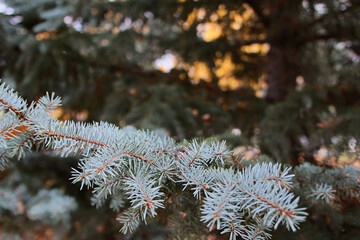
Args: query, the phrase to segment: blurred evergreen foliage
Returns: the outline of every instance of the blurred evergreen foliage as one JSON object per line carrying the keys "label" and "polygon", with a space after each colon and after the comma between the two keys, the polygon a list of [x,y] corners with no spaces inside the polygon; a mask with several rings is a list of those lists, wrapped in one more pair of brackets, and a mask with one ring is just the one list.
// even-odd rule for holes
{"label": "blurred evergreen foliage", "polygon": [[[74,119],[83,121],[104,120],[121,126],[132,125],[138,128],[156,129],[181,141],[186,138],[215,136],[220,139],[225,139],[234,147],[241,145],[238,152],[245,160],[265,153],[277,162],[295,166],[307,161],[326,170],[349,165],[359,165],[358,152],[360,109],[360,39],[360,2],[356,0],[242,0],[211,1],[121,0],[108,1],[95,0],[0,0],[0,78],[16,88],[27,100],[37,99],[47,91],[54,91],[63,98],[62,120]],[[315,206],[309,218],[312,224],[307,222],[301,231],[317,232],[316,239],[356,239],[359,202],[342,200],[339,209]],[[65,183],[53,187],[64,188],[67,195],[76,196],[78,202],[87,203],[76,217],[69,238],[77,239],[90,237],[100,239],[102,234],[104,239],[116,238],[118,227],[112,216],[98,224],[96,220],[86,222],[90,205],[88,198],[73,190]],[[157,236],[157,228],[147,227],[137,233],[140,240],[150,231],[153,236]],[[2,186],[9,186],[7,178],[18,171],[17,167],[4,173]],[[37,174],[39,178],[38,189],[44,188],[45,179],[42,172]],[[280,231],[273,239],[289,238],[293,236]],[[20,168],[24,176],[35,171],[29,164],[30,169]],[[48,172],[54,166],[36,161]],[[51,178],[55,181],[69,177],[63,174]],[[56,168],[64,168],[69,162],[61,162]],[[87,237],[86,226],[93,224]],[[104,210],[105,215],[115,215]],[[11,185],[12,189],[17,189],[18,185]]]}

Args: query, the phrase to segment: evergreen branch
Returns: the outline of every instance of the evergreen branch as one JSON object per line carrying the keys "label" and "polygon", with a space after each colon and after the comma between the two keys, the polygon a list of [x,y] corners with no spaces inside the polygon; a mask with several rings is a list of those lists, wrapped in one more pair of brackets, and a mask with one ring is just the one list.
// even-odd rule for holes
{"label": "evergreen branch", "polygon": [[61,98],[57,96],[56,97],[54,91],[50,96],[48,92],[46,92],[46,96],[41,97],[38,101],[37,104],[37,106],[41,105],[44,108],[45,112],[51,113],[55,113],[57,108],[61,106]]}
{"label": "evergreen branch", "polygon": [[208,143],[209,142],[202,142],[200,145],[197,140],[193,140],[187,145],[186,145],[178,155],[178,160],[183,167],[188,168],[192,166],[207,166],[213,162],[222,164],[224,163],[223,159],[229,156],[231,152],[226,148],[225,142],[217,143],[212,142]]}
{"label": "evergreen branch", "polygon": [[190,166],[195,160],[199,154],[201,150],[201,146],[197,151],[193,158],[192,159],[188,164],[188,167],[190,167]]}
{"label": "evergreen branch", "polygon": [[183,171],[178,174],[180,178],[180,182],[184,182],[184,189],[188,186],[192,185],[193,195],[199,199],[201,198],[201,192],[204,191],[206,195],[208,189],[210,189],[210,185],[213,184],[213,180],[214,176],[203,168],[201,167],[193,167],[189,169],[184,169]]}
{"label": "evergreen branch", "polygon": [[119,212],[121,208],[123,208],[125,203],[124,199],[124,195],[122,193],[118,192],[117,194],[113,194],[113,195],[110,202],[109,207],[114,210],[114,211]]}
{"label": "evergreen branch", "polygon": [[[18,154],[18,160],[22,158],[25,155],[23,147],[24,148],[29,150],[32,146],[32,141],[29,141],[34,137],[34,133],[29,132],[25,132],[23,135],[25,136],[21,138],[17,138],[20,142],[14,145],[13,147],[10,143],[8,147],[12,149],[12,153],[11,156],[13,156],[16,154]],[[12,144],[17,142],[13,140]]]}
{"label": "evergreen branch", "polygon": [[127,154],[131,156],[145,161],[155,166],[157,165],[152,161],[153,160],[148,159],[145,157],[138,154],[133,153],[128,151],[125,151],[125,154]]}
{"label": "evergreen branch", "polygon": [[100,188],[104,188],[103,189],[110,187],[108,186],[114,186],[112,185],[118,184],[118,182],[122,179],[118,178],[116,179],[111,181],[107,183]]}
{"label": "evergreen branch", "polygon": [[261,202],[265,203],[267,205],[276,209],[282,213],[282,215],[285,215],[295,220],[294,211],[287,210],[281,207],[275,203],[270,202],[264,198],[260,197],[260,196],[250,192],[242,188],[240,188],[241,191],[249,195],[250,196],[254,197],[260,201]]}
{"label": "evergreen branch", "polygon": [[25,118],[25,113],[27,109],[27,103],[20,97],[18,95],[15,91],[15,90],[11,88],[4,83],[3,82],[0,86],[0,110],[5,109],[9,109],[21,118]]}
{"label": "evergreen branch", "polygon": [[132,232],[139,226],[140,222],[140,210],[129,209],[128,211],[123,212],[119,218],[117,218],[118,221],[123,224],[123,227],[119,230],[124,234],[125,234],[129,231],[130,232]]}
{"label": "evergreen branch", "polygon": [[28,204],[29,208],[27,212],[28,217],[33,220],[39,220],[46,223],[50,223],[55,224],[61,221],[66,221],[69,217],[69,213],[77,208],[77,204],[73,198],[65,195],[60,191],[55,189],[53,190],[42,190],[33,198],[31,200]]}
{"label": "evergreen branch", "polygon": [[29,116],[31,123],[30,129],[36,132],[36,139],[40,142],[44,142],[45,146],[49,148],[60,150],[63,155],[67,155],[71,152],[78,152],[87,155],[92,151],[101,147],[110,147],[113,140],[106,134],[101,133],[107,132],[111,133],[114,138],[120,133],[115,126],[103,122],[91,124],[77,123],[67,121],[63,122],[54,119],[43,111],[33,111]]}
{"label": "evergreen branch", "polygon": [[255,223],[251,224],[249,224],[244,228],[246,228],[245,232],[247,233],[245,234],[241,234],[241,237],[245,240],[266,240],[271,238],[271,235],[265,231],[269,231],[269,227],[265,226],[261,220],[257,219],[256,218]]}
{"label": "evergreen branch", "polygon": [[267,198],[255,193],[249,191],[243,188],[239,188],[241,192],[245,193],[247,196],[244,197],[244,203],[242,207],[250,210],[254,215],[263,214],[265,211],[264,219],[264,223],[268,226],[272,226],[274,222],[274,228],[276,229],[278,225],[282,222],[285,224],[288,229],[295,231],[298,226],[298,222],[303,221],[307,213],[303,212],[304,208],[295,209],[292,207],[297,205],[299,199],[298,198],[291,202],[292,195],[285,192],[287,190],[280,190],[274,197],[275,191],[268,197],[269,199],[273,198],[272,200],[268,200]]}
{"label": "evergreen branch", "polygon": [[207,198],[206,196],[202,210],[203,217],[200,219],[205,222],[211,231],[216,223],[216,229],[221,229],[222,218],[232,216],[236,211],[236,193],[234,190],[235,184],[224,186],[222,184],[218,184],[218,185],[212,188],[212,192],[208,193]]}
{"label": "evergreen branch", "polygon": [[11,212],[15,215],[21,214],[23,213],[22,208],[23,204],[21,200],[21,199],[18,198],[17,194],[12,191],[8,189],[1,189],[0,187],[0,210],[3,209],[5,209]]}
{"label": "evergreen branch", "polygon": [[125,178],[126,177],[121,177],[115,176],[108,179],[102,180],[98,180],[94,183],[96,186],[93,191],[93,195],[94,193],[98,199],[101,195],[104,199],[108,199],[108,195],[113,195],[114,193],[119,191],[120,187],[123,182],[122,182]]}
{"label": "evergreen branch", "polygon": [[[281,164],[257,164],[239,171],[229,168],[225,168],[224,159],[229,157],[231,153],[227,148],[225,142],[207,141],[199,143],[196,139],[178,146],[170,137],[160,137],[153,132],[120,129],[114,125],[102,122],[93,124],[77,123],[70,121],[61,122],[50,115],[62,102],[53,95],[48,94],[36,103],[32,103],[28,109],[25,105],[26,114],[22,123],[25,127],[25,132],[17,134],[8,139],[0,138],[0,146],[3,150],[2,156],[7,156],[7,150],[11,149],[21,157],[23,146],[33,142],[42,143],[44,147],[55,150],[64,156],[73,153],[80,153],[83,157],[79,163],[79,170],[73,169],[71,179],[73,183],[81,182],[81,187],[85,186],[93,188],[92,204],[100,207],[110,195],[112,209],[118,210],[125,205],[124,198],[130,202],[130,208],[118,220],[123,223],[122,232],[132,231],[139,225],[141,220],[145,222],[148,215],[154,217],[158,208],[164,208],[164,194],[159,190],[167,189],[169,181],[182,184],[184,190],[190,185],[194,195],[199,199],[204,196],[201,219],[211,230],[215,227],[219,230],[230,233],[231,238],[251,236],[268,236],[263,232],[264,228],[272,227],[276,228],[281,223],[285,224],[289,229],[296,230],[298,223],[304,220],[306,214],[302,208],[297,208],[298,198],[293,200],[294,195],[289,192],[294,174],[289,174],[290,168],[281,169]],[[16,128],[16,122],[20,116],[13,118],[9,115],[8,120],[0,125],[0,131],[5,130],[9,132]],[[261,219],[263,228],[253,234],[254,228],[241,225],[245,221]],[[245,218],[244,212],[252,214]],[[15,94],[12,90],[6,89],[9,93]]]}
{"label": "evergreen branch", "polygon": [[335,194],[334,196],[335,190],[332,188],[333,187],[326,184],[318,184],[315,186],[316,187],[311,189],[312,192],[313,193],[308,196],[309,198],[314,197],[316,200],[321,199],[325,201],[326,203],[330,203],[331,201],[335,199]]}
{"label": "evergreen branch", "polygon": [[354,166],[350,166],[348,165],[342,168],[324,169],[318,166],[314,166],[308,163],[305,163],[295,168],[296,179],[303,188],[307,189],[308,192],[310,192],[307,198],[312,199],[316,201],[320,199],[324,200],[324,202],[328,204],[332,204],[336,198],[337,202],[338,201],[345,197],[355,197],[359,202],[360,196],[360,189],[359,185],[360,173]]}
{"label": "evergreen branch", "polygon": [[1,117],[0,128],[0,135],[6,138],[12,137],[13,136],[18,132],[16,128],[19,126],[20,122],[16,116],[9,111]]}
{"label": "evergreen branch", "polygon": [[258,164],[253,167],[247,169],[238,174],[237,183],[237,187],[240,191],[240,195],[243,200],[240,207],[250,210],[255,215],[262,214],[263,216],[264,225],[271,226],[275,223],[274,228],[276,229],[278,225],[282,222],[289,228],[294,231],[296,230],[298,223],[304,220],[307,214],[303,210],[302,208],[295,209],[300,198],[293,199],[294,195],[287,189],[268,181],[254,181],[254,177],[261,176],[260,172],[266,173],[269,169],[263,163],[264,168],[258,167],[261,164]]}
{"label": "evergreen branch", "polygon": [[228,218],[230,217],[224,218],[224,221],[221,227],[222,231],[221,234],[230,233],[229,239],[232,240],[236,240],[237,236],[242,236],[246,234],[246,228],[245,221],[242,214],[238,214],[233,218]]}
{"label": "evergreen branch", "polygon": [[279,185],[281,187],[287,188],[290,189],[292,185],[292,180],[295,175],[293,174],[289,174],[290,168],[286,168],[283,170],[281,170],[281,165],[277,163],[273,165],[271,164],[265,163],[263,164],[258,164],[251,168],[246,169],[244,174],[254,174],[254,181],[273,181]]}
{"label": "evergreen branch", "polygon": [[17,109],[7,102],[2,99],[0,99],[0,103],[6,108],[10,110],[16,114],[21,118],[24,118],[25,117],[24,113]]}
{"label": "evergreen branch", "polygon": [[153,218],[156,214],[155,210],[160,207],[160,208],[164,208],[163,203],[162,205],[163,200],[158,198],[164,195],[159,191],[161,186],[155,186],[155,180],[151,179],[149,175],[145,173],[147,168],[142,167],[134,165],[134,170],[129,172],[129,177],[125,178],[124,183],[124,190],[126,194],[131,202],[133,209],[139,209],[142,214],[143,212],[142,219],[145,220],[148,212]]}
{"label": "evergreen branch", "polygon": [[[108,147],[111,147],[101,142],[80,137],[81,136],[75,136],[67,135],[59,133],[52,132],[50,129],[46,132],[42,132],[43,134],[48,136],[51,137],[58,138],[62,138],[69,139],[82,142],[90,143],[96,145]],[[86,145],[84,146],[88,146],[90,145]]]}
{"label": "evergreen branch", "polygon": [[345,8],[346,9],[341,9],[337,11],[331,11],[328,13],[321,16],[317,18],[315,18],[310,21],[306,22],[302,24],[301,28],[306,28],[314,26],[316,24],[322,23],[327,20],[328,20],[335,15],[336,17],[340,17],[345,14],[351,12],[356,12],[360,7],[354,4],[349,7]]}
{"label": "evergreen branch", "polygon": [[108,165],[116,158],[124,154],[125,153],[121,153],[117,154],[107,161],[105,163],[95,170],[96,173],[98,173],[102,171],[103,171],[104,168]]}
{"label": "evergreen branch", "polygon": [[5,149],[4,152],[0,155],[0,159],[1,159],[5,156],[7,151]]}

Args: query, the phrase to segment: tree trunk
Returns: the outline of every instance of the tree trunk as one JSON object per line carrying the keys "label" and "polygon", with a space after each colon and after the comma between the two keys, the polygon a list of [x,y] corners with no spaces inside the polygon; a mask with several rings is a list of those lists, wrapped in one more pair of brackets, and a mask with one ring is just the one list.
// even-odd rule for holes
{"label": "tree trunk", "polygon": [[289,91],[295,88],[296,84],[296,78],[299,73],[299,63],[298,50],[295,46],[287,45],[283,46],[279,45],[271,45],[268,55],[267,72],[267,79],[268,89],[267,93],[266,98],[269,102],[276,102],[281,101],[285,99]]}

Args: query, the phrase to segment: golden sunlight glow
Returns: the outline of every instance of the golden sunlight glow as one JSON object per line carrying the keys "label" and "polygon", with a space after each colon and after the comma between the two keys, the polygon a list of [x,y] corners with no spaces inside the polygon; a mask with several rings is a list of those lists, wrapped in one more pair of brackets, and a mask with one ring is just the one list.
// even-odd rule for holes
{"label": "golden sunlight glow", "polygon": [[[234,90],[245,85],[249,86],[253,88],[257,97],[261,98],[264,97],[267,89],[267,85],[265,81],[266,77],[265,75],[261,76],[256,82],[248,79],[240,79],[234,75],[234,71],[240,71],[245,67],[241,64],[236,64],[232,61],[232,57],[230,53],[226,53],[223,57],[222,54],[216,55],[215,64],[215,68],[211,69],[203,62],[196,61],[191,65],[183,63],[182,66],[184,70],[188,71],[188,75],[192,80],[195,85],[202,80],[210,82],[212,78],[212,72],[219,80],[218,85],[223,90]],[[216,10],[212,12],[206,12],[206,10],[202,8],[196,8],[188,15],[186,21],[180,22],[184,30],[188,30],[192,26],[196,24],[197,36],[207,42],[213,41],[228,33],[223,29],[227,29],[220,20],[227,16],[229,19],[230,29],[237,31],[241,29],[246,21],[250,21],[256,16],[250,6],[246,4],[243,4],[243,11],[227,11],[225,4],[220,4]],[[254,44],[243,46],[238,51],[249,54],[255,54],[265,56],[268,52],[270,48],[269,44],[254,43]],[[252,36],[248,34],[242,34],[241,38],[245,41],[249,41],[254,40]],[[245,54],[241,54],[242,58],[250,56]],[[257,39],[265,39],[265,34],[264,36]],[[205,20],[207,16],[210,20]]]}
{"label": "golden sunlight glow", "polygon": [[227,53],[224,58],[220,58],[215,60],[216,70],[215,68],[215,73],[218,78],[219,78],[219,83],[218,81],[219,87],[223,90],[229,90],[229,89],[233,90],[239,87],[240,85],[240,81],[233,76],[233,72],[236,68],[236,65],[233,63],[231,58],[231,54]]}
{"label": "golden sunlight glow", "polygon": [[200,24],[197,26],[198,36],[202,38],[205,42],[210,42],[220,37],[222,33],[222,29],[220,25],[216,23],[211,22],[207,22],[207,23]]}
{"label": "golden sunlight glow", "polygon": [[199,80],[203,80],[207,82],[211,82],[212,77],[211,76],[211,72],[207,65],[203,62],[195,61],[189,68],[188,74],[189,78],[191,78],[194,84],[197,84],[201,81]]}
{"label": "golden sunlight glow", "polygon": [[219,17],[220,18],[224,17],[228,12],[225,5],[224,4],[220,4],[217,11],[216,12],[216,13]]}
{"label": "golden sunlight glow", "polygon": [[198,34],[198,36],[208,43],[220,37],[223,33],[223,28],[222,24],[217,21],[223,18],[228,15],[231,20],[230,24],[230,28],[236,31],[241,29],[244,22],[248,21],[252,18],[256,16],[253,11],[251,7],[246,4],[243,5],[245,9],[241,14],[236,11],[231,11],[229,12],[224,4],[220,4],[217,10],[211,13],[207,13],[204,8],[195,8],[187,17],[186,21],[182,21],[179,23],[183,28],[185,30],[189,30],[190,26],[192,26],[197,21],[205,19],[207,14],[210,18],[210,22],[200,23],[196,27]]}
{"label": "golden sunlight glow", "polygon": [[193,10],[188,16],[183,26],[186,31],[193,23],[196,20],[197,10]]}
{"label": "golden sunlight glow", "polygon": [[221,90],[225,91],[226,90],[234,90],[242,86],[242,83],[238,79],[231,75],[232,76],[227,76],[220,78],[218,84]]}
{"label": "golden sunlight glow", "polygon": [[243,12],[242,17],[244,20],[245,21],[251,20],[249,19],[257,15],[254,14],[254,13],[253,9],[246,3],[242,5],[245,7],[245,11]]}
{"label": "golden sunlight glow", "polygon": [[231,56],[231,54],[227,53],[224,58],[225,59],[217,59],[215,60],[215,64],[217,67],[217,69],[215,71],[216,76],[220,78],[221,78],[230,74],[235,70],[235,65],[232,61]]}
{"label": "golden sunlight glow", "polygon": [[195,21],[196,20],[203,20],[206,15],[206,10],[203,8],[196,9],[198,8],[196,8],[189,14],[185,22],[180,23],[182,26],[184,30],[188,30],[190,27]]}
{"label": "golden sunlight glow", "polygon": [[51,112],[51,116],[57,119],[61,117],[62,115],[63,117],[64,111],[62,107],[58,107],[54,110],[56,111]]}
{"label": "golden sunlight glow", "polygon": [[250,54],[259,54],[263,55],[263,56],[267,54],[270,48],[270,45],[268,44],[264,44],[254,43],[254,44],[243,46],[241,47],[241,51]]}
{"label": "golden sunlight glow", "polygon": [[233,20],[230,26],[233,30],[238,30],[242,27],[243,23],[243,18],[240,14],[235,11],[231,11],[230,14],[230,18]]}

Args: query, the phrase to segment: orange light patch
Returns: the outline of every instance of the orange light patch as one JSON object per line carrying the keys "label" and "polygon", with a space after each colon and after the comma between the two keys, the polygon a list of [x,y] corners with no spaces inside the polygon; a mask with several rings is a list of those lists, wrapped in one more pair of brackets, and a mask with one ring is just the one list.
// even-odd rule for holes
{"label": "orange light patch", "polygon": [[254,44],[243,46],[242,46],[240,50],[243,52],[250,54],[255,54],[266,55],[268,52],[270,48],[270,45],[268,44],[264,44],[254,43]]}
{"label": "orange light patch", "polygon": [[42,32],[37,34],[36,34],[35,38],[39,41],[41,41],[49,38],[50,37],[50,33],[46,32]]}
{"label": "orange light patch", "polygon": [[241,81],[234,76],[233,75],[234,70],[237,69],[242,68],[242,66],[236,66],[232,61],[231,54],[227,53],[224,58],[220,58],[215,60],[215,65],[217,66],[215,70],[215,74],[219,79],[218,86],[223,90],[233,90],[241,86],[242,85]]}
{"label": "orange light patch", "polygon": [[195,61],[192,66],[190,66],[188,74],[189,78],[191,78],[193,82],[193,83],[197,84],[201,81],[199,80],[203,80],[207,82],[211,82],[211,72],[207,65],[203,62]]}
{"label": "orange light patch", "polygon": [[26,132],[28,129],[28,127],[23,125],[21,125],[17,127],[16,128],[9,132],[5,135],[5,139],[7,140],[21,133],[22,132]]}
{"label": "orange light patch", "polygon": [[220,24],[212,22],[208,22],[206,23],[200,24],[197,26],[198,36],[202,38],[205,42],[210,42],[217,39],[218,38],[222,35],[222,28]]}
{"label": "orange light patch", "polygon": [[58,107],[51,112],[51,116],[57,119],[61,117],[63,115],[64,111],[62,107]]}

